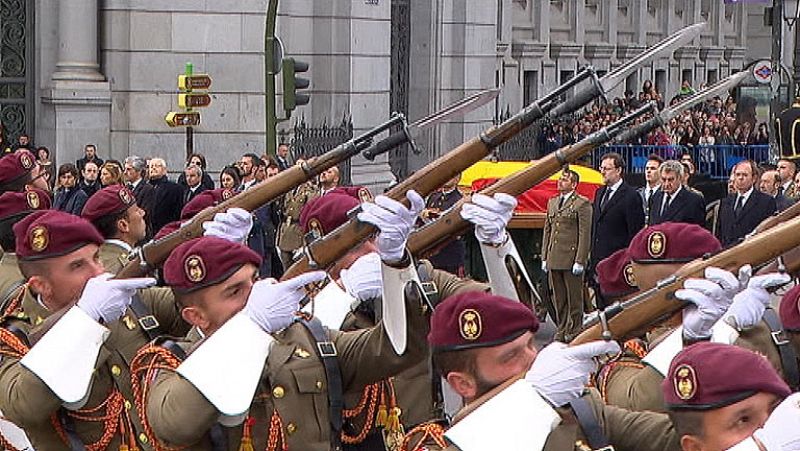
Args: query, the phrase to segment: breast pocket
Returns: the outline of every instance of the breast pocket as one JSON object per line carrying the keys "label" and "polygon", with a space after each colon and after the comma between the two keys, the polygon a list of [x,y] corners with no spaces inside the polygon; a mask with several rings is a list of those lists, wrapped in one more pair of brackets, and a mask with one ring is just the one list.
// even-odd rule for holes
{"label": "breast pocket", "polygon": [[327,381],[325,377],[324,369],[321,364],[302,368],[291,369],[297,387],[297,391],[301,394],[300,399],[304,406],[297,406],[298,409],[304,410],[303,415],[308,418],[312,413],[306,409],[313,409],[319,433],[318,439],[321,440],[324,438],[323,430],[327,432],[330,428],[328,414]]}

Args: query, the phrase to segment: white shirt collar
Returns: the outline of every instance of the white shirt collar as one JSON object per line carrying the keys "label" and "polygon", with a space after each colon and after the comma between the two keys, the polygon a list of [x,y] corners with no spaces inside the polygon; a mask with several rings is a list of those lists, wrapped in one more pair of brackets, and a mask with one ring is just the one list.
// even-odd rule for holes
{"label": "white shirt collar", "polygon": [[754,189],[754,187],[750,187],[752,188],[743,194],[737,193],[737,197],[736,201],[738,202],[738,197],[740,196],[743,198],[742,203],[743,206],[748,200]]}
{"label": "white shirt collar", "polygon": [[614,194],[619,187],[620,187],[623,182],[623,181],[621,178],[619,181],[610,186],[606,186],[609,191],[609,197]]}
{"label": "white shirt collar", "polygon": [[135,181],[130,183],[131,187],[132,190],[136,188],[142,181],[143,180],[141,177]]}
{"label": "white shirt collar", "polygon": [[105,241],[106,243],[116,245],[122,248],[127,252],[131,252],[133,249],[129,244],[121,240],[115,239],[106,239]]}

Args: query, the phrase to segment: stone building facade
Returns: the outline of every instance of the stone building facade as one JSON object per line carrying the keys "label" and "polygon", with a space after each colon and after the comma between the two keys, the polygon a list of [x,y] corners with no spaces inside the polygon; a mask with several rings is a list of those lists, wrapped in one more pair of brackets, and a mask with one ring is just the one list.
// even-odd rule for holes
{"label": "stone building facade", "polygon": [[[401,111],[414,120],[480,89],[501,86],[502,93],[495,102],[440,126],[419,139],[420,154],[397,152],[372,163],[357,158],[353,163],[352,180],[379,190],[392,179],[388,160],[397,173],[406,174],[490,126],[500,110],[514,111],[550,90],[586,63],[606,72],[679,27],[703,20],[710,25],[700,38],[671,57],[659,59],[632,75],[623,87],[636,91],[647,78],[669,97],[684,78],[698,84],[719,79],[770,53],[770,29],[762,24],[764,5],[727,5],[719,0],[287,0],[279,3],[276,33],[284,43],[286,54],[310,63],[311,104],[295,111],[309,123],[336,122],[346,113],[352,117],[356,134],[388,118],[391,111]],[[213,171],[246,152],[264,153],[264,25],[267,0],[28,0],[15,2],[23,12],[2,9],[0,53],[0,108],[11,139],[24,130],[33,135],[36,143],[54,148],[57,163],[76,160],[87,142],[97,144],[101,157],[121,159],[130,154],[165,156],[172,171],[181,169],[184,157],[184,130],[168,128],[163,117],[177,106],[176,80],[186,61],[213,78],[211,106],[202,110],[203,119],[195,134],[195,149],[205,154]],[[12,51],[25,56],[22,70],[7,69]],[[7,36],[14,26],[24,28],[23,48]],[[25,86],[22,95],[4,94],[4,86]],[[790,61],[794,42],[788,37],[785,61]],[[289,128],[291,120],[278,126]]]}

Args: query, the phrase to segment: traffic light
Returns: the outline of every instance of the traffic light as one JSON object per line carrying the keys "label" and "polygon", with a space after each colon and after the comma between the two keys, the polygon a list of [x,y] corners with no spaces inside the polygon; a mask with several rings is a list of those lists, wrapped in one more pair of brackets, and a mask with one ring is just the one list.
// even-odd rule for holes
{"label": "traffic light", "polygon": [[305,78],[297,77],[296,74],[308,71],[309,66],[308,63],[298,61],[290,57],[282,58],[283,94],[284,109],[287,113],[287,115],[297,107],[308,104],[310,100],[310,94],[298,91],[307,89],[311,82]]}

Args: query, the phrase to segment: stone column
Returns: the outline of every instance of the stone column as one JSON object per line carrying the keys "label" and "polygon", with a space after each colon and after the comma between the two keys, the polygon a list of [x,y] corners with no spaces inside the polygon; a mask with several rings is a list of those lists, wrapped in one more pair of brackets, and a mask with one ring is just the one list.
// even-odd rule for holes
{"label": "stone column", "polygon": [[43,108],[50,109],[53,119],[56,157],[59,164],[74,161],[82,156],[85,144],[91,143],[96,145],[100,157],[104,159],[112,158],[121,159],[126,155],[115,155],[110,148],[111,114],[111,93],[110,84],[99,70],[98,59],[98,0],[71,0],[58,2],[58,60],[55,70],[52,74],[50,88],[43,96]]}

